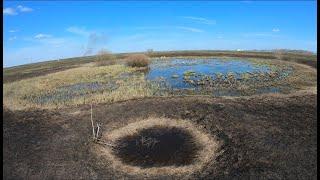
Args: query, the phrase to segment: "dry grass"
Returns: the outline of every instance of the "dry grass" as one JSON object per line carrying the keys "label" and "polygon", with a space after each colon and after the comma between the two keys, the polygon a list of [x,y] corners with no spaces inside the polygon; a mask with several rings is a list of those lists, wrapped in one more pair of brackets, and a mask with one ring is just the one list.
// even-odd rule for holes
{"label": "dry grass", "polygon": [[[88,65],[49,74],[4,84],[3,87],[3,91],[4,105],[13,110],[15,109],[38,108],[62,108],[75,105],[87,104],[91,102],[96,103],[109,103],[136,98],[155,96],[157,91],[159,91],[159,86],[150,83],[146,81],[143,73],[136,73],[137,69],[145,67],[132,67],[119,64],[104,66],[97,66],[93,64],[92,67]],[[293,73],[284,80],[274,82],[270,84],[266,84],[264,85],[272,87],[281,86],[285,86],[289,85],[293,87],[292,91],[299,90],[305,90],[315,86],[317,81],[317,70],[309,66],[295,63],[277,60],[270,60],[250,59],[254,64],[259,65],[270,64],[270,67],[280,68],[283,66],[289,66],[293,68]],[[118,89],[91,93],[81,96],[65,100],[56,99],[52,102],[40,104],[32,100],[41,98],[46,95],[56,93],[59,87],[73,85],[78,83],[112,83],[116,85]],[[246,91],[251,87],[241,86],[240,89]],[[165,92],[163,96],[167,96],[169,92]],[[124,74],[130,74],[126,76],[119,76]]]}
{"label": "dry grass", "polygon": [[149,62],[149,57],[143,54],[132,54],[134,55],[129,55],[126,59],[127,65],[133,67],[145,67],[149,65],[150,61]]}
{"label": "dry grass", "polygon": [[153,127],[155,126],[160,127],[173,127],[182,128],[189,132],[194,138],[196,142],[203,147],[197,154],[196,159],[192,164],[184,166],[170,166],[162,167],[142,168],[135,166],[128,165],[121,162],[121,161],[118,157],[114,155],[111,148],[103,146],[98,146],[97,153],[108,161],[112,163],[114,170],[119,170],[125,173],[136,175],[145,175],[149,176],[165,174],[168,175],[182,175],[184,176],[200,170],[208,163],[212,163],[219,153],[218,150],[220,144],[214,136],[214,138],[209,135],[202,132],[200,127],[197,126],[189,121],[177,119],[173,119],[154,117],[150,117],[142,120],[138,119],[124,127],[114,130],[110,132],[106,132],[102,135],[102,139],[111,142],[116,142],[117,140],[127,136],[133,135],[139,132],[140,130]]}
{"label": "dry grass", "polygon": [[[134,98],[152,96],[154,87],[147,84],[144,77],[143,73],[138,74],[119,79],[119,75],[126,73],[131,73],[135,71],[135,68],[117,64],[115,65],[96,67],[97,66],[89,67],[81,67],[37,77],[4,84],[4,90],[3,94],[4,100],[4,105],[13,110],[17,109],[36,108],[61,108],[74,105],[86,104],[90,102],[98,103],[107,102],[112,102]],[[85,96],[73,98],[62,102],[58,101],[42,104],[33,103],[33,102],[29,100],[35,99],[47,94],[54,93],[57,88],[64,86],[80,83],[91,83],[94,82],[103,83],[114,82],[119,87],[115,90],[86,94]]]}
{"label": "dry grass", "polygon": [[95,65],[98,66],[105,66],[112,65],[116,64],[116,60],[112,59],[111,60],[107,60],[99,61],[95,62]]}
{"label": "dry grass", "polygon": [[95,62],[97,66],[103,66],[112,65],[116,63],[116,60],[114,55],[110,52],[106,50],[103,49],[99,51],[96,56],[97,60],[96,62]]}
{"label": "dry grass", "polygon": [[[270,84],[269,83],[269,87],[274,87],[284,85],[289,85],[293,87],[292,92],[296,91],[297,90],[306,90],[312,88],[316,86],[317,78],[317,71],[315,68],[311,67],[308,65],[282,60],[264,60],[252,58],[250,59],[249,59],[253,64],[257,66],[264,65],[268,65],[268,67],[272,70],[276,69],[280,69],[288,67],[291,67],[293,71],[292,70],[293,73],[286,78],[282,80],[276,81]],[[280,54],[279,57],[280,59],[282,54]]]}
{"label": "dry grass", "polygon": [[[281,52],[281,56],[280,56],[273,52],[247,52],[243,51],[239,52],[235,51],[210,51],[200,50],[198,51],[168,51],[164,52],[154,51],[151,54],[148,50],[148,54],[151,58],[162,57],[185,57],[183,58],[192,57],[234,57],[255,58],[274,59],[281,58],[282,60],[296,62],[308,65],[317,68],[317,55],[315,54],[297,53],[299,52]],[[19,80],[37,76],[44,75],[55,72],[73,68],[77,67],[80,65],[88,63],[97,61],[97,56],[88,56],[86,57],[78,57],[66,59],[38,63],[23,65],[15,67],[4,68],[4,73],[3,75],[4,83],[8,83]],[[118,60],[122,59],[130,55],[130,53],[121,53],[112,55]]]}
{"label": "dry grass", "polygon": [[316,88],[317,84],[317,70],[307,65],[295,63],[293,62],[285,62],[288,64],[292,65],[294,74],[290,76],[287,79],[287,83],[293,85],[293,86],[302,90],[306,90],[314,88]]}

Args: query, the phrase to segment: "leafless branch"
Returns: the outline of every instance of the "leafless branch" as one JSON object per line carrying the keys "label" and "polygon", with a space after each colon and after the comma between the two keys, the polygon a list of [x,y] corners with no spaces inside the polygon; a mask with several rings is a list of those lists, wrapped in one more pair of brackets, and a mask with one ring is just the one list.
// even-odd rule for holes
{"label": "leafless branch", "polygon": [[95,134],[95,129],[93,119],[92,106],[92,102],[91,105],[91,121],[92,125],[93,137],[94,141],[96,139]]}

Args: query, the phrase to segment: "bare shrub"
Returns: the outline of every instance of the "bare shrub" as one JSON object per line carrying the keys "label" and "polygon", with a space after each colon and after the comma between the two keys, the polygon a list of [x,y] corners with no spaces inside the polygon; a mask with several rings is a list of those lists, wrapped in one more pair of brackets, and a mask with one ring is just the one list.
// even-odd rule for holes
{"label": "bare shrub", "polygon": [[97,53],[96,60],[96,64],[97,66],[101,66],[112,65],[116,63],[114,55],[109,51],[103,49],[101,50]]}
{"label": "bare shrub", "polygon": [[281,60],[283,58],[283,54],[284,54],[283,50],[275,50],[274,53],[274,57],[275,55],[276,59]]}
{"label": "bare shrub", "polygon": [[147,54],[151,54],[155,51],[153,49],[147,49]]}
{"label": "bare shrub", "polygon": [[148,66],[150,62],[149,61],[149,57],[143,54],[132,54],[134,55],[129,55],[126,59],[127,65],[133,67],[144,67]]}

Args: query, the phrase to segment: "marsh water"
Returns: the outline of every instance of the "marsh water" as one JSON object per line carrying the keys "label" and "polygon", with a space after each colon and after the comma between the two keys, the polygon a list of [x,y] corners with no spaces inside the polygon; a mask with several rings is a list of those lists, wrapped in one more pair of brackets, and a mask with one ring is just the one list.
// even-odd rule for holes
{"label": "marsh water", "polygon": [[[291,68],[275,67],[261,61],[255,61],[237,58],[231,59],[220,59],[218,58],[204,59],[199,58],[195,59],[172,58],[170,59],[156,59],[152,60],[147,70],[143,72],[149,85],[156,85],[156,88],[153,88],[154,94],[160,96],[169,94],[174,95],[201,95],[224,96],[238,96],[280,92],[285,93],[290,91],[289,85],[285,84],[279,85],[279,82],[286,82],[282,80],[293,72]],[[43,104],[53,102],[65,102],[72,99],[82,97],[84,102],[86,95],[96,93],[108,93],[117,89],[120,86],[115,82],[118,80],[124,80],[132,76],[141,75],[140,71],[129,73],[123,73],[113,79],[106,79],[105,82],[84,82],[58,87],[52,92],[45,92],[44,94],[27,97],[37,104]]]}
{"label": "marsh water", "polygon": [[[211,87],[219,85],[223,80],[225,84],[229,83],[231,87],[233,87],[232,81],[237,83],[239,82],[244,83],[245,79],[247,84],[273,80],[286,76],[290,73],[281,72],[283,73],[278,72],[277,77],[271,78],[270,73],[273,73],[270,67],[265,64],[258,64],[246,59],[220,59],[216,58],[208,59],[193,59],[174,58],[170,59],[159,59],[153,60],[149,66],[149,70],[146,74],[146,79],[152,82],[161,82],[162,86],[166,86],[167,89],[176,90],[187,90],[194,91],[191,93],[203,92],[203,87],[206,86],[207,88],[209,83]],[[220,88],[219,90],[216,89],[205,93],[216,96],[231,95],[235,96],[240,95],[238,90],[231,88]],[[256,93],[261,94],[261,93],[276,92],[281,90],[277,87],[261,87],[256,89]],[[250,76],[252,77],[246,80],[246,75]]]}
{"label": "marsh water", "polygon": [[188,83],[184,81],[184,73],[189,72],[193,72],[199,75],[210,75],[213,79],[217,76],[218,72],[225,76],[229,73],[234,73],[238,79],[243,73],[249,73],[266,72],[270,71],[267,66],[263,66],[257,67],[248,61],[244,60],[231,60],[209,59],[173,59],[171,60],[156,60],[151,63],[149,71],[146,76],[148,80],[156,80],[163,79],[169,84],[171,88],[178,88],[176,89],[185,88],[192,88],[193,86]]}

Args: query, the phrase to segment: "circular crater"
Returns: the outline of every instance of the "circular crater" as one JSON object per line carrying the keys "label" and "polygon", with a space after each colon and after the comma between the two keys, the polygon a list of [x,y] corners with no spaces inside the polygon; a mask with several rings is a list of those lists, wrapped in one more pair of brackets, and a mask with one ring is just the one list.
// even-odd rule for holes
{"label": "circular crater", "polygon": [[140,175],[173,175],[182,176],[200,171],[209,164],[214,164],[216,158],[220,153],[219,149],[222,143],[216,137],[206,133],[198,126],[187,120],[152,117],[145,119],[133,119],[130,123],[123,127],[119,127],[102,135],[103,140],[111,143],[115,146],[98,146],[97,152],[100,157],[109,162],[113,170],[129,174]]}
{"label": "circular crater", "polygon": [[187,131],[181,128],[173,127],[164,127],[157,126],[146,129],[143,129],[134,135],[126,136],[116,141],[117,147],[114,151],[115,155],[119,157],[124,163],[145,168],[151,167],[172,166],[170,165],[179,166],[183,166],[191,164],[195,159],[198,151],[201,147],[196,141],[192,135]]}

